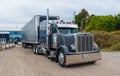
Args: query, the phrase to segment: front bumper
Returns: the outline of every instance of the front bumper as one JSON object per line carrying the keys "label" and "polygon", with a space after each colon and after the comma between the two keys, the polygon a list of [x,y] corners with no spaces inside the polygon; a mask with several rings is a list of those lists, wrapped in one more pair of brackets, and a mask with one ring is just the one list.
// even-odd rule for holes
{"label": "front bumper", "polygon": [[91,62],[99,60],[101,60],[101,53],[86,53],[88,54],[84,54],[70,55],[66,55],[66,65],[76,64],[83,63]]}

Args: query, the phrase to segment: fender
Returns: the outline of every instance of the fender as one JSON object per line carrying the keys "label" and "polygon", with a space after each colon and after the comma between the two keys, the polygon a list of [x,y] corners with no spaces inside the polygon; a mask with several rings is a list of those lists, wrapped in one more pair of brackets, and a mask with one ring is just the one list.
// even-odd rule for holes
{"label": "fender", "polygon": [[66,46],[62,45],[61,46],[60,44],[59,49],[63,49],[65,53],[65,54],[69,54],[69,50]]}

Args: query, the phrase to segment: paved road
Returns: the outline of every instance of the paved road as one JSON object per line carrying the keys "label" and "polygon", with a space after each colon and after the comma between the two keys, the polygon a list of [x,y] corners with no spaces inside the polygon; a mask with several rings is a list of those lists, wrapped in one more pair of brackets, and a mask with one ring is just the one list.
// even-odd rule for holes
{"label": "paved road", "polygon": [[94,64],[83,64],[70,66],[66,68],[64,68],[60,67],[57,63],[53,62],[46,57],[44,56],[38,55],[34,55],[31,50],[32,49],[25,49],[19,46],[16,47],[8,50],[0,51],[0,76],[120,76],[120,52],[106,52],[102,53],[103,58],[101,59],[103,60],[98,61]]}

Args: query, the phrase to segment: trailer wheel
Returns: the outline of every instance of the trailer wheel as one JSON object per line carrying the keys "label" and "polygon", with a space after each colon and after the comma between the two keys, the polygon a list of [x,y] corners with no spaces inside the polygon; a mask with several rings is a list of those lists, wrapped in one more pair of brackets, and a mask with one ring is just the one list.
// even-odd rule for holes
{"label": "trailer wheel", "polygon": [[66,56],[63,50],[60,50],[58,54],[58,62],[61,67],[65,67],[66,60]]}

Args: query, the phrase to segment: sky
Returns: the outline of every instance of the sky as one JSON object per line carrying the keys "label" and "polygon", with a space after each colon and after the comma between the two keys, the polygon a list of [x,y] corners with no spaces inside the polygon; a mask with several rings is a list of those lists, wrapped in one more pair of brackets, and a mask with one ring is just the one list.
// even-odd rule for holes
{"label": "sky", "polygon": [[116,14],[120,13],[120,0],[0,0],[0,26],[19,26],[21,27],[25,25],[30,19],[36,15],[46,15],[46,9],[49,8],[49,14],[52,15],[56,16],[60,16],[60,19],[67,20],[72,20],[70,21],[74,20],[74,10],[76,15],[77,14],[83,9],[85,9],[87,10],[89,14],[102,15],[118,15]]}

